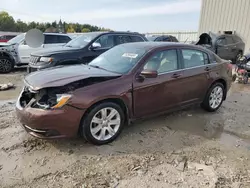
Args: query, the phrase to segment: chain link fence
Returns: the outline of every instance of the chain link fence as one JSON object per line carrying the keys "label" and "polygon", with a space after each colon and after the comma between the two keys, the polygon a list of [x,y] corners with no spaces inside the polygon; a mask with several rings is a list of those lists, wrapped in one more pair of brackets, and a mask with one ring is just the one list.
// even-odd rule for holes
{"label": "chain link fence", "polygon": [[153,33],[145,33],[145,35],[170,35],[175,36],[178,40],[178,41],[187,43],[191,43],[193,41],[197,41],[199,37],[198,34],[198,32],[194,31],[172,31],[174,32],[169,32]]}

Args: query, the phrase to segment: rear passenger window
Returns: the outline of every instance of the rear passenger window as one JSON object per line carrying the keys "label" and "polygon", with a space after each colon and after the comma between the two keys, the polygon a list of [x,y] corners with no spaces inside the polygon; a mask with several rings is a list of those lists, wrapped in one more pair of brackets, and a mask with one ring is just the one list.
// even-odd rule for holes
{"label": "rear passenger window", "polygon": [[170,37],[166,37],[162,40],[166,42],[171,42],[171,38]]}
{"label": "rear passenger window", "polygon": [[57,36],[58,35],[45,35],[45,44],[50,44],[59,43]]}
{"label": "rear passenger window", "polygon": [[66,36],[58,36],[59,43],[67,43],[72,39],[70,37]]}
{"label": "rear passenger window", "polygon": [[229,45],[235,43],[233,40],[233,38],[229,36],[230,37],[226,37],[227,43]]}
{"label": "rear passenger window", "polygon": [[201,66],[209,63],[208,55],[207,54],[197,50],[191,50],[183,49],[182,51],[184,62],[184,68],[189,68],[199,66]]}
{"label": "rear passenger window", "polygon": [[165,73],[179,69],[178,68],[178,61],[177,54],[176,50],[165,50],[167,51],[162,51],[155,54],[148,60],[144,67],[144,69],[153,70],[158,71],[158,73]]}
{"label": "rear passenger window", "polygon": [[144,41],[142,37],[138,36],[130,36],[133,42],[143,42]]}
{"label": "rear passenger window", "polygon": [[120,44],[132,42],[131,38],[129,37],[131,36],[125,35],[116,35],[115,38],[116,36],[116,40],[118,44]]}

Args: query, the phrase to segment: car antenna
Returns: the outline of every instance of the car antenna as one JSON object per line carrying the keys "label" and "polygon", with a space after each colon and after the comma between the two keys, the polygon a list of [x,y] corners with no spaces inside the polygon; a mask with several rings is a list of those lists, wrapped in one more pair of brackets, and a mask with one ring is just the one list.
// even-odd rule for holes
{"label": "car antenna", "polygon": [[185,43],[186,43],[189,37],[185,40],[184,44]]}

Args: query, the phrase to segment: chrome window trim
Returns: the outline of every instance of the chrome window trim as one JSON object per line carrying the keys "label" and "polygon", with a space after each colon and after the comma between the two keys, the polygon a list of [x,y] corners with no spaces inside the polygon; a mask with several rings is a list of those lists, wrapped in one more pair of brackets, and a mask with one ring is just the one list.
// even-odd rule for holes
{"label": "chrome window trim", "polygon": [[181,69],[177,69],[173,71],[166,72],[158,74],[158,75],[162,75],[174,72],[183,71],[192,69],[197,68],[205,67],[213,65],[214,64],[206,64],[208,65],[203,65],[197,66],[186,68]]}

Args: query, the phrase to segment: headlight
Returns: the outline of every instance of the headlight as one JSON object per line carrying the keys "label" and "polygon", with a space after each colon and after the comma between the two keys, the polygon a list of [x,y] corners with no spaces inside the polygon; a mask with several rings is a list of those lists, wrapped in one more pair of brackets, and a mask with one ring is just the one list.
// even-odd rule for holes
{"label": "headlight", "polygon": [[55,109],[63,107],[66,103],[67,104],[69,100],[71,97],[71,95],[67,94],[56,94],[56,102],[58,103],[50,108]]}
{"label": "headlight", "polygon": [[40,60],[42,62],[52,62],[53,60],[53,58],[49,57],[41,57]]}

